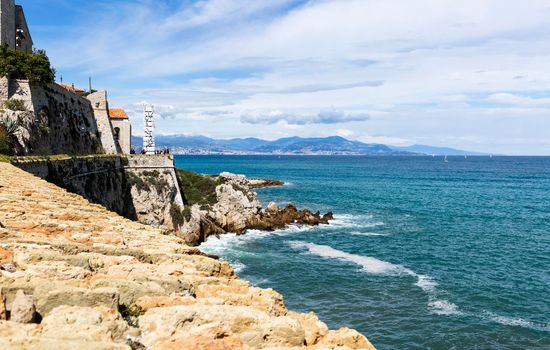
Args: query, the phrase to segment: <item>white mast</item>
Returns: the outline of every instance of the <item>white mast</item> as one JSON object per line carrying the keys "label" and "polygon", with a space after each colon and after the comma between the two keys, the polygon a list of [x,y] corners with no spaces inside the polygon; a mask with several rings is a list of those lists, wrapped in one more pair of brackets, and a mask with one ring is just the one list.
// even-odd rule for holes
{"label": "white mast", "polygon": [[146,154],[155,154],[156,149],[155,146],[154,130],[155,126],[154,119],[154,110],[152,105],[145,104],[144,107],[144,130],[143,145],[143,149]]}

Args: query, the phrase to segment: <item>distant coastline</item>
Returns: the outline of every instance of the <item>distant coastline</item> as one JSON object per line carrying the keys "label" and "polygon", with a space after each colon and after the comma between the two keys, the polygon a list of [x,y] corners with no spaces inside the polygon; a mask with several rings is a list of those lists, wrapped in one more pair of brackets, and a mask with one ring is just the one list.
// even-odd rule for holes
{"label": "distant coastline", "polygon": [[[337,136],[318,138],[289,137],[271,141],[254,138],[234,139],[223,140],[210,138],[203,136],[169,135],[158,135],[156,138],[157,146],[170,149],[172,154],[185,155],[282,155],[288,156],[297,155],[343,156],[404,155],[414,156],[423,155],[450,156],[457,155],[461,156],[488,155],[483,153],[456,149],[445,147],[438,147],[423,145],[416,145],[404,147],[399,147],[381,144],[371,144],[350,140]],[[141,137],[133,136],[132,144],[138,145],[142,143]]]}

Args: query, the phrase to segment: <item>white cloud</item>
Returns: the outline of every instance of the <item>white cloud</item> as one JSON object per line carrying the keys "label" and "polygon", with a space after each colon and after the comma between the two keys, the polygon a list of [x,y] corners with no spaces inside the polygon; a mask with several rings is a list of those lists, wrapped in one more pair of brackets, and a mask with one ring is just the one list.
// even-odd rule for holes
{"label": "white cloud", "polygon": [[365,121],[370,118],[368,114],[362,113],[346,113],[332,108],[324,109],[315,115],[300,115],[282,112],[280,111],[272,111],[266,114],[249,114],[241,117],[241,122],[252,124],[275,124],[282,121],[292,125],[319,124],[337,124],[361,121]]}
{"label": "white cloud", "polygon": [[507,93],[497,93],[489,96],[488,99],[490,101],[503,104],[516,106],[535,107],[545,107],[550,108],[550,98],[535,98],[523,96]]}
{"label": "white cloud", "polygon": [[[177,9],[168,10],[169,1],[116,2],[93,13],[69,34],[60,32],[57,39],[44,43],[61,72],[81,74],[84,81],[91,73],[96,81],[109,88],[115,103],[124,105],[146,100],[173,108],[159,124],[165,130],[208,132],[216,136],[253,136],[324,135],[331,131],[326,124],[342,124],[342,130],[353,130],[356,138],[366,135],[390,135],[386,136],[363,136],[363,140],[423,142],[447,142],[453,146],[471,149],[472,141],[479,150],[497,153],[515,152],[521,140],[521,150],[549,153],[538,141],[550,137],[548,125],[541,125],[541,116],[549,106],[550,80],[550,0],[466,0],[457,2],[453,0],[310,0],[298,6],[299,0],[256,1],[232,0],[204,0],[197,2],[184,2]],[[496,114],[506,119],[494,125]],[[515,128],[519,121],[529,127]],[[327,106],[336,106],[336,110],[324,110]]]}

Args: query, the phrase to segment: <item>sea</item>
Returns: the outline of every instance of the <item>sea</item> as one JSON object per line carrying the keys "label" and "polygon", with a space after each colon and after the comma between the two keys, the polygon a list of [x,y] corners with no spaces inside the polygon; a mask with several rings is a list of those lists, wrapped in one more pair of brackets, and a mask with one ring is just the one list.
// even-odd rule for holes
{"label": "sea", "polygon": [[301,312],[314,311],[330,328],[349,327],[362,332],[379,349],[550,349],[550,157],[447,157],[393,156],[176,156],[176,167],[207,174],[214,174],[227,171],[252,177],[280,179],[286,186],[256,190],[265,206],[272,201],[282,205],[291,202],[300,207],[322,212],[333,211],[336,219],[329,225],[316,227],[291,226],[287,229],[273,232],[251,231],[241,236],[229,234],[211,238],[200,248],[231,263],[239,276],[262,288],[272,288],[283,294],[287,308]]}

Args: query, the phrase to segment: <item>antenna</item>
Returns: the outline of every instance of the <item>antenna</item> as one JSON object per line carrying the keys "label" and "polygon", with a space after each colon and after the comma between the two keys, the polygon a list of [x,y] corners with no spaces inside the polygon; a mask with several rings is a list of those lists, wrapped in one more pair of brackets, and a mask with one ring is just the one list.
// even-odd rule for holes
{"label": "antenna", "polygon": [[155,145],[154,130],[155,127],[154,122],[154,109],[152,105],[146,104],[144,106],[144,130],[143,145],[143,149],[146,154],[155,154],[156,149]]}

